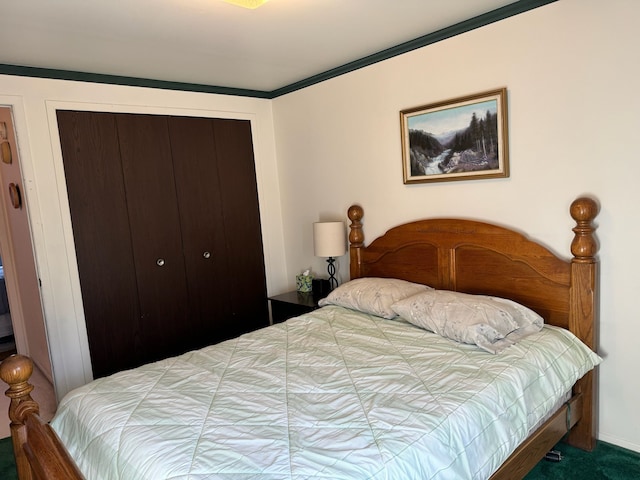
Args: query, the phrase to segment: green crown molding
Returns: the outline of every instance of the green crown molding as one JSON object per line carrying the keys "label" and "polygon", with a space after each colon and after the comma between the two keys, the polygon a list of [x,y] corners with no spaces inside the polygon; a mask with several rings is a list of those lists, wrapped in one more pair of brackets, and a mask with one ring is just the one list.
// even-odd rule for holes
{"label": "green crown molding", "polygon": [[65,80],[116,85],[145,87],[150,88],[209,93],[260,98],[271,98],[270,92],[197,84],[166,81],[113,75],[99,74],[35,67],[0,64],[0,74],[41,78]]}
{"label": "green crown molding", "polygon": [[519,0],[513,3],[448,27],[387,49],[272,91],[264,91],[158,80],[112,75],[90,73],[35,67],[0,64],[0,74],[107,84],[218,94],[268,99],[272,99],[388,59],[441,41],[554,2],[559,0]]}
{"label": "green crown molding", "polygon": [[270,92],[271,99],[350,72],[432,44],[470,31],[553,2],[559,0],[520,0],[516,2],[434,32],[357,60]]}

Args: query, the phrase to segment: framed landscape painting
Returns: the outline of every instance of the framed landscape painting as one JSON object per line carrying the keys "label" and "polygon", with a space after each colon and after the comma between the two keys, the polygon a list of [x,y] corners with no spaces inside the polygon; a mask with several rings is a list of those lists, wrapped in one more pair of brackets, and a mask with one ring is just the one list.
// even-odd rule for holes
{"label": "framed landscape painting", "polygon": [[506,88],[494,90],[400,111],[402,144],[403,175],[405,184],[486,178],[508,177],[507,99]]}

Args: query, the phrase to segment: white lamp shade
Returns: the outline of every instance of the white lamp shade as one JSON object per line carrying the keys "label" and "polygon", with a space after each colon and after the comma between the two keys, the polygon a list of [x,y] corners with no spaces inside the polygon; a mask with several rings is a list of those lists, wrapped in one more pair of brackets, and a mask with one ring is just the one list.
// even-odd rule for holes
{"label": "white lamp shade", "polygon": [[313,224],[314,250],[314,255],[320,257],[338,257],[346,254],[346,232],[344,222],[341,221],[337,222],[317,222]]}

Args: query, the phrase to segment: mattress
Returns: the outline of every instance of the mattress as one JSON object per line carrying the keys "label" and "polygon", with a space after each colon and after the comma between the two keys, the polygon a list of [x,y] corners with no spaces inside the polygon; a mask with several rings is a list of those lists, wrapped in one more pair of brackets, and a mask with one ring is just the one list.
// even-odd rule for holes
{"label": "mattress", "polygon": [[329,306],[226,342],[94,381],[66,395],[51,423],[87,479],[298,479],[484,479],[489,477],[574,383],[601,360],[568,331],[549,326],[495,356],[474,346],[456,343],[401,321],[383,319],[335,306]]}

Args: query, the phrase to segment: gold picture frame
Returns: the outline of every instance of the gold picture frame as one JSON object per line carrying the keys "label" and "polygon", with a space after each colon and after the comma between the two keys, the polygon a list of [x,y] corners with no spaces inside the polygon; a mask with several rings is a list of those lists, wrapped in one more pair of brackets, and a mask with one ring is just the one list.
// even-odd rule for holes
{"label": "gold picture frame", "polygon": [[405,184],[488,178],[509,177],[507,113],[507,88],[498,89],[461,97],[400,111],[402,150],[403,176]]}

